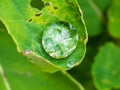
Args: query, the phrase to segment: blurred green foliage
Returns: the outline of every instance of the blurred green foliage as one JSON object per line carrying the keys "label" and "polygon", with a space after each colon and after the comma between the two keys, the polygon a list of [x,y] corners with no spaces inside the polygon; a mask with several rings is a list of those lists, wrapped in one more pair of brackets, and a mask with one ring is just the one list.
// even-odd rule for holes
{"label": "blurred green foliage", "polygon": [[[89,38],[87,46],[87,50],[86,55],[82,63],[79,65],[68,71],[73,77],[83,85],[86,90],[120,90],[120,9],[120,0],[78,0],[79,5],[82,9],[88,32]],[[18,85],[19,87],[23,85],[24,80],[27,80],[30,84],[24,84],[25,86],[24,85],[25,90],[28,88],[28,90],[33,90],[32,84],[33,86],[34,84],[36,88],[37,87],[41,90],[68,90],[79,90],[78,85],[77,85],[65,75],[59,72],[53,75],[48,73],[46,74],[42,72],[39,72],[38,68],[35,67],[26,61],[24,62],[25,58],[18,54],[15,49],[15,45],[12,44],[11,46],[7,43],[11,43],[10,37],[5,33],[3,33],[6,27],[2,27],[3,25],[4,24],[0,24],[0,44],[2,47],[0,46],[0,52],[2,49],[2,53],[0,57],[0,65],[2,60],[2,63],[4,69],[5,67],[5,72],[9,78],[7,78],[13,82],[11,82],[12,87],[14,87],[15,82],[17,87]],[[8,54],[5,58],[3,54],[11,53],[12,49],[16,54],[11,57],[16,59],[12,61],[6,60],[6,62],[4,62],[5,59],[9,59],[10,57]],[[43,7],[39,7],[39,2],[37,3],[36,4],[37,0],[33,0],[31,4],[32,6],[36,8],[40,9]],[[3,82],[1,76],[0,78],[0,89],[5,90],[4,82]],[[30,77],[28,72],[26,75],[27,71],[31,72],[35,74],[33,78],[30,74]],[[6,42],[2,45],[1,42],[5,40]],[[3,46],[7,47],[7,49],[3,50]],[[18,80],[17,84],[16,81],[11,80],[18,79]],[[24,11],[20,13],[29,13]],[[18,67],[14,67],[13,65],[17,66],[18,64]],[[33,85],[33,81],[37,84],[35,85],[34,83]],[[43,5],[42,1],[40,5]],[[41,86],[40,88],[39,86],[39,82]],[[16,58],[21,58],[21,60]],[[46,88],[47,86],[51,88]],[[5,46],[5,43],[6,43],[7,46]],[[26,65],[28,66],[30,67],[26,67]],[[15,72],[16,70],[17,68],[17,72]],[[50,82],[48,81],[52,81],[52,83]],[[64,89],[60,88],[64,87]],[[19,68],[22,67],[22,69]],[[53,87],[56,86],[56,88]],[[25,0],[20,0],[23,1]],[[21,4],[23,3],[22,1]],[[20,71],[23,70],[22,72]]]}
{"label": "blurred green foliage", "polygon": [[120,61],[120,47],[119,47],[112,43],[106,43],[105,45],[101,47],[99,53],[96,55],[95,60],[96,60],[94,64],[93,65],[92,70],[92,74],[94,78],[94,82],[96,86],[98,89],[99,90],[107,90],[116,89],[120,89],[120,65],[119,67]]}
{"label": "blurred green foliage", "polygon": [[79,4],[81,7],[83,11],[85,21],[87,26],[89,38],[87,46],[87,52],[85,58],[82,63],[82,64],[77,67],[76,67],[69,71],[73,77],[75,77],[78,81],[82,83],[86,89],[87,90],[120,90],[120,55],[120,12],[119,10],[120,6],[120,0],[78,0]]}

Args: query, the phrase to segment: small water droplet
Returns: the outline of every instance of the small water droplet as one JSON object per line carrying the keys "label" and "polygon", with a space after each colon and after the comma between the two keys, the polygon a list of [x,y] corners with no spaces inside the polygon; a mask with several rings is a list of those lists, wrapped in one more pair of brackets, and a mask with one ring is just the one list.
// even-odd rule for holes
{"label": "small water droplet", "polygon": [[25,55],[29,55],[31,51],[28,49],[27,48],[24,52]]}
{"label": "small water droplet", "polygon": [[69,24],[69,27],[72,29],[70,30],[75,30],[75,27],[73,25]]}
{"label": "small water droplet", "polygon": [[71,61],[68,61],[67,66],[67,67],[72,68],[74,65],[75,64]]}

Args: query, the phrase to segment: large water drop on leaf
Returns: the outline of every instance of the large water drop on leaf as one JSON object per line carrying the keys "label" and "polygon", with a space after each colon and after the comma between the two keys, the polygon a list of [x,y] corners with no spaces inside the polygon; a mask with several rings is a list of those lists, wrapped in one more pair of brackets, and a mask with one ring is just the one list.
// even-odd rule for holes
{"label": "large water drop on leaf", "polygon": [[46,29],[43,33],[42,40],[42,44],[45,51],[52,57],[57,59],[61,59],[66,57],[70,55],[75,49],[77,45],[78,39],[78,35],[77,31],[74,26],[70,24],[65,22],[60,21],[55,23],[54,23],[46,28]]}

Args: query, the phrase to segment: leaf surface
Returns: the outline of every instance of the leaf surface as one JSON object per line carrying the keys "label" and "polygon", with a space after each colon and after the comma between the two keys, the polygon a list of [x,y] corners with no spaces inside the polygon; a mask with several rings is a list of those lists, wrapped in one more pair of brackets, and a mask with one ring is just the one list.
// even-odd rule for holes
{"label": "leaf surface", "polygon": [[42,72],[41,72],[37,66],[35,66],[27,61],[28,60],[17,52],[14,44],[10,36],[4,31],[0,31],[0,89],[3,90],[62,90],[84,90],[83,88],[78,82],[65,72],[58,72],[53,74]]}
{"label": "leaf surface", "polygon": [[120,39],[120,29],[119,31],[120,25],[119,27],[120,23],[120,14],[119,10],[120,6],[120,1],[118,0],[113,0],[113,4],[112,2],[110,9],[108,13],[109,23],[108,24],[108,28],[109,32],[112,37]]}
{"label": "leaf surface", "polygon": [[97,89],[100,90],[107,90],[116,89],[120,89],[120,65],[119,67],[120,63],[120,47],[119,47],[112,43],[108,43],[106,44],[100,48],[100,50],[95,59],[95,61],[92,68],[92,73],[94,81],[95,84]]}
{"label": "leaf surface", "polygon": [[[18,0],[12,1],[14,0],[1,0],[0,6],[0,13],[1,11],[0,17],[2,21],[5,25],[7,29],[9,34],[11,35],[17,46],[18,51],[24,54],[25,51],[28,50],[31,52],[29,55],[26,55],[32,63],[33,63],[39,66],[41,71],[54,72],[61,70],[67,70],[72,68],[67,65],[70,62],[72,62],[74,67],[75,66],[78,65],[82,60],[84,56],[86,49],[86,45],[87,37],[86,28],[83,19],[82,12],[80,12],[80,9],[76,1],[72,0],[60,0],[59,2],[55,0],[42,0],[42,2],[40,2],[44,4],[44,7],[41,7],[41,10],[38,9],[30,5],[30,0],[21,0],[23,1]],[[66,58],[59,60],[57,60],[49,56],[44,50],[42,46],[41,41],[42,35],[47,26],[48,26],[58,21],[63,21],[72,24],[77,30],[79,35],[79,39],[78,44],[76,48],[73,53]]]}

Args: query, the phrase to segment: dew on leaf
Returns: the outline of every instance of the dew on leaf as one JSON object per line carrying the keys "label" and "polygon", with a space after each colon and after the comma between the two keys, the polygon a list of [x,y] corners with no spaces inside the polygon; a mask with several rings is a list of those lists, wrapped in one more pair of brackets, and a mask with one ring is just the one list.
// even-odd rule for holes
{"label": "dew on leaf", "polygon": [[68,68],[72,68],[74,65],[75,64],[71,61],[68,61],[67,66]]}
{"label": "dew on leaf", "polygon": [[52,57],[58,59],[62,59],[68,57],[76,48],[78,40],[78,34],[76,29],[75,28],[71,28],[71,24],[64,22],[59,21],[59,22],[54,23],[47,27],[46,26],[46,30],[43,33],[42,40],[42,44],[45,51],[47,53]]}

